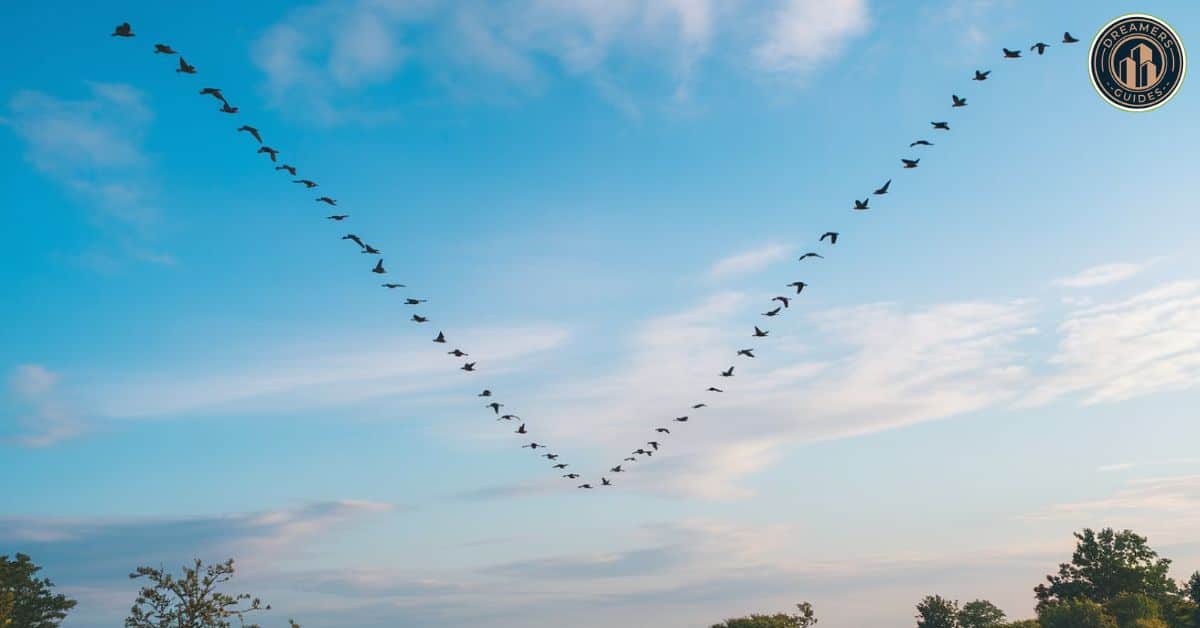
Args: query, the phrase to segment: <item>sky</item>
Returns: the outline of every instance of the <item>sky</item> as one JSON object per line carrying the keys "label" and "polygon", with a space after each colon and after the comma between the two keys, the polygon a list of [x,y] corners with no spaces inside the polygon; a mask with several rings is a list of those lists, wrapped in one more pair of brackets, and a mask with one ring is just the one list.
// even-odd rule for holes
{"label": "sky", "polygon": [[[1200,222],[1192,196],[1200,107],[1192,84],[1155,112],[1125,113],[1101,101],[1087,79],[1087,43],[1106,21],[1135,9],[1167,20],[1187,44],[1200,29],[1200,5],[1182,0],[1036,2],[1016,0],[605,0],[213,2],[186,7],[134,0],[70,8],[40,2],[7,6],[0,91],[0,178],[7,198],[0,256],[0,553],[27,552],[78,605],[67,628],[117,625],[136,596],[135,566],[238,559],[238,585],[273,604],[264,626],[477,626],[703,626],[740,613],[784,611],[807,599],[829,626],[908,626],[919,597],[990,598],[1015,618],[1032,615],[1032,587],[1070,555],[1075,529],[1130,526],[1174,561],[1177,578],[1200,568],[1200,421],[1200,265],[1193,254]],[[483,387],[590,481],[606,475],[616,486],[579,491],[484,407]],[[318,187],[310,193],[273,168],[238,125],[249,124]],[[377,246],[399,290],[385,290],[346,232]],[[604,473],[670,423],[659,454]],[[760,316],[797,279],[809,285],[778,318]],[[170,43],[199,73],[186,77],[152,44]],[[1044,55],[1001,60],[1000,47],[1028,49],[1037,40],[1052,44]],[[468,375],[444,351],[461,345],[480,366]],[[313,191],[333,196],[348,220],[334,224]],[[240,113],[226,116],[201,87],[219,87]],[[889,178],[893,185],[863,213],[849,208]],[[109,37],[120,21],[132,22],[136,38]],[[816,240],[827,230],[842,234],[835,246]],[[443,329],[454,345],[429,343]],[[1064,29],[1084,41],[1060,45]]]}

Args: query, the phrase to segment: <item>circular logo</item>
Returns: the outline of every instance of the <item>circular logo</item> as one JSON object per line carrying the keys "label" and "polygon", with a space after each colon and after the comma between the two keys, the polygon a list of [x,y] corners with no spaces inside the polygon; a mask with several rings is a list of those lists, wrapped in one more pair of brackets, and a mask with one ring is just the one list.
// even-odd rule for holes
{"label": "circular logo", "polygon": [[1089,71],[1093,85],[1101,96],[1116,107],[1129,111],[1148,111],[1162,106],[1178,92],[1186,73],[1186,56],[1181,40],[1171,27],[1157,17],[1141,14],[1129,14],[1114,19],[1099,30],[1091,45]]}

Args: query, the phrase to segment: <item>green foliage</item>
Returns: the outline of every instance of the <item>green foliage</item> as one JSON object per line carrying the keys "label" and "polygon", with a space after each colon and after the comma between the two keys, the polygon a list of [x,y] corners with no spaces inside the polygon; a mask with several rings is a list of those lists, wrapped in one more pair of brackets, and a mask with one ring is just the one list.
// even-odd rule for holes
{"label": "green foliage", "polygon": [[1167,576],[1171,560],[1159,557],[1147,544],[1147,539],[1129,530],[1116,532],[1109,527],[1097,532],[1089,528],[1075,534],[1077,545],[1071,562],[1060,564],[1058,573],[1047,576],[1048,584],[1038,585],[1034,590],[1041,607],[1052,602],[1083,598],[1104,605],[1121,593],[1140,593],[1156,598],[1171,594],[1175,591],[1175,583]]}
{"label": "green foliage", "polygon": [[917,613],[916,617],[918,628],[959,628],[959,610],[957,601],[953,601],[938,595],[928,595],[916,605]]}
{"label": "green foliage", "polygon": [[0,592],[5,598],[0,606],[0,627],[6,621],[14,628],[53,628],[59,625],[77,603],[63,595],[52,593],[53,583],[47,578],[38,579],[36,574],[42,569],[33,563],[29,556],[17,552],[11,561],[7,555],[0,555]]}
{"label": "green foliage", "polygon": [[986,600],[975,600],[963,604],[958,613],[958,623],[961,628],[999,628],[1004,626],[1005,613],[991,602]]}
{"label": "green foliage", "polygon": [[1185,592],[1190,601],[1197,605],[1200,605],[1200,571],[1196,571],[1190,577],[1185,586]]}
{"label": "green foliage", "polygon": [[[162,568],[140,567],[130,575],[131,579],[146,578],[150,584],[142,588],[124,624],[126,628],[229,628],[233,626],[230,620],[236,618],[239,626],[246,628],[259,628],[257,624],[245,624],[246,616],[252,613],[271,609],[269,605],[264,606],[259,599],[246,594],[232,595],[216,590],[234,577],[234,561],[230,559],[220,564],[205,566],[198,558],[191,567],[184,567],[182,577],[176,578]],[[298,628],[294,622],[290,622],[294,628]]]}
{"label": "green foliage", "polygon": [[1113,617],[1120,628],[1139,628],[1143,621],[1161,621],[1160,606],[1157,601],[1142,593],[1123,592],[1117,595],[1105,605],[1107,613]]}
{"label": "green foliage", "polygon": [[1039,610],[1039,623],[1042,628],[1118,628],[1116,620],[1105,612],[1104,608],[1095,602],[1084,598],[1078,597],[1043,605]]}
{"label": "green foliage", "polygon": [[1027,619],[1023,620],[1019,620],[1007,623],[1001,625],[1001,628],[1041,628],[1040,622],[1036,619]]}
{"label": "green foliage", "polygon": [[812,607],[808,602],[803,602],[797,605],[798,612],[794,614],[780,613],[772,615],[753,614],[747,617],[729,619],[719,624],[715,624],[711,628],[808,628],[817,624],[818,620]]}

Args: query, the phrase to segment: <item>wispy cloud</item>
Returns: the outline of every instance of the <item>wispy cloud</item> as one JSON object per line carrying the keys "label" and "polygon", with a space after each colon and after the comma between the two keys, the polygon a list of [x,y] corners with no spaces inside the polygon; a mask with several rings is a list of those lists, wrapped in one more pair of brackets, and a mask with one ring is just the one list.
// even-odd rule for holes
{"label": "wispy cloud", "polygon": [[722,279],[743,275],[763,270],[771,264],[784,260],[791,254],[793,248],[777,243],[768,243],[760,247],[742,252],[719,260],[711,266],[708,273],[711,278]]}
{"label": "wispy cloud", "polygon": [[869,13],[866,0],[786,0],[769,20],[770,26],[764,41],[755,49],[755,59],[762,69],[775,73],[809,73],[821,63],[838,57],[854,38],[864,33],[869,25]]}
{"label": "wispy cloud", "polygon": [[64,399],[59,388],[60,375],[41,365],[25,364],[15,367],[9,378],[9,394],[15,400],[20,413],[14,420],[16,434],[8,438],[18,444],[29,447],[45,447],[78,435],[85,429],[70,401]]}
{"label": "wispy cloud", "polygon": [[1071,288],[1091,288],[1120,282],[1132,278],[1147,269],[1152,263],[1113,263],[1089,268],[1075,275],[1055,280],[1054,285]]}

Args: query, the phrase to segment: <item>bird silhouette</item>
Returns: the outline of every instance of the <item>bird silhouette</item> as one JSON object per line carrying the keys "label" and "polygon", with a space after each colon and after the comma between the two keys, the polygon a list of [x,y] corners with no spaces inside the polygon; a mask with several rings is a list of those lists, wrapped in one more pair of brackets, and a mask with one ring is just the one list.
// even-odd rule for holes
{"label": "bird silhouette", "polygon": [[470,355],[464,352],[459,349],[456,349],[448,352],[446,352],[450,355],[457,357],[467,357]]}
{"label": "bird silhouette", "polygon": [[586,483],[578,486],[577,488],[584,489],[593,489],[593,485]]}
{"label": "bird silhouette", "polygon": [[978,81],[982,81],[986,80],[990,74],[990,70],[988,71],[982,71],[976,70],[974,74],[973,80]]}
{"label": "bird silhouette", "polygon": [[580,475],[576,473],[569,473],[564,475],[561,477],[572,479],[576,479],[580,477]]}
{"label": "bird silhouette", "polygon": [[340,238],[344,240],[349,240],[357,244],[361,248],[366,246],[364,242],[355,234],[348,234]]}
{"label": "bird silhouette", "polygon": [[1002,48],[1003,52],[1005,58],[1019,58],[1021,55],[1021,51],[1017,50],[1010,50],[1006,48]]}
{"label": "bird silhouette", "polygon": [[413,314],[410,320],[417,323],[423,323],[428,322],[429,319],[421,315]]}
{"label": "bird silhouette", "polygon": [[756,326],[755,325],[754,330],[753,337],[766,337],[769,335],[769,331],[765,331]]}
{"label": "bird silhouette", "polygon": [[176,54],[176,51],[172,49],[169,45],[165,44],[156,43],[154,46],[154,54]]}
{"label": "bird silhouette", "polygon": [[656,441],[648,441],[647,444],[653,447],[653,448],[656,452],[659,449],[660,443]]}
{"label": "bird silhouette", "polygon": [[271,162],[275,162],[277,159],[278,150],[275,149],[268,146],[261,146],[257,151],[257,153],[264,153],[269,155]]}
{"label": "bird silhouette", "polygon": [[305,187],[310,189],[318,186],[317,183],[307,179],[299,179],[292,182],[295,183],[299,183],[305,185]]}
{"label": "bird silhouette", "polygon": [[655,429],[656,433],[661,433],[670,434],[670,430],[667,428],[660,427]]}
{"label": "bird silhouette", "polygon": [[373,273],[380,274],[387,274],[383,264],[383,260],[381,258],[372,270]]}
{"label": "bird silhouette", "polygon": [[[709,392],[723,393],[724,392],[722,389],[715,387],[710,387],[706,389]],[[686,416],[685,419],[686,421]]]}
{"label": "bird silhouette", "polygon": [[360,253],[366,254],[370,254],[377,255],[381,253],[381,250],[375,248],[368,244],[369,245],[364,245],[363,249]]}
{"label": "bird silhouette", "polygon": [[131,25],[127,22],[123,22],[115,27],[114,31],[110,36],[121,37],[133,37],[135,36],[132,30]]}
{"label": "bird silhouette", "polygon": [[[438,343],[446,343],[447,341],[445,337],[443,332],[439,331],[433,342]],[[490,391],[483,391],[488,394],[482,394],[479,396],[490,396]]]}
{"label": "bird silhouette", "polygon": [[475,369],[476,362],[469,362],[464,364],[461,368],[461,370],[467,371],[472,373]]}
{"label": "bird silhouette", "polygon": [[734,376],[734,366],[731,366],[726,370],[721,371],[720,374],[723,377],[730,377]]}
{"label": "bird silhouette", "polygon": [[868,210],[869,198],[862,201],[855,199],[853,210]]}
{"label": "bird silhouette", "polygon": [[903,167],[907,169],[917,168],[919,163],[920,159],[903,159],[902,157],[901,161],[903,162]]}
{"label": "bird silhouette", "polygon": [[223,103],[229,103],[219,88],[206,87],[197,92],[201,95],[210,95]]}
{"label": "bird silhouette", "polygon": [[515,431],[515,433],[522,434],[527,434],[527,431],[526,426],[523,422]]}
{"label": "bird silhouette", "polygon": [[804,261],[805,259],[812,258],[823,259],[823,256],[817,253],[813,252],[807,252],[800,257],[797,261]]}
{"label": "bird silhouette", "polygon": [[931,122],[933,129],[938,130],[950,130],[950,126],[949,126],[948,122],[942,121],[944,122],[938,122],[934,121],[936,122]]}
{"label": "bird silhouette", "polygon": [[707,407],[707,404],[703,403],[698,403],[691,406],[692,409],[699,409]]}
{"label": "bird silhouette", "polygon": [[493,409],[495,414],[499,416],[499,409],[505,405],[498,402],[491,402],[493,403],[486,404],[485,408],[486,407]]}
{"label": "bird silhouette", "polygon": [[772,317],[776,316],[781,312],[782,307],[780,306],[762,313],[763,316]]}
{"label": "bird silhouette", "polygon": [[952,93],[952,107],[963,107],[967,106],[967,100]]}
{"label": "bird silhouette", "polygon": [[274,168],[278,171],[281,170],[287,171],[290,175],[295,176],[296,174],[296,168],[293,166],[287,164],[283,164]]}
{"label": "bird silhouette", "polygon": [[317,197],[316,202],[322,202],[327,204],[331,206],[336,206],[338,201],[327,196]]}
{"label": "bird silhouette", "polygon": [[636,462],[638,459],[635,457],[625,457],[622,462]]}
{"label": "bird silhouette", "polygon": [[775,301],[782,303],[783,307],[786,308],[790,307],[790,302],[791,298],[784,296],[775,296],[770,300]]}
{"label": "bird silhouette", "polygon": [[1064,32],[1062,42],[1063,44],[1077,43],[1079,40],[1071,35],[1069,32]]}
{"label": "bird silhouette", "polygon": [[686,422],[690,419],[689,418],[688,416],[679,416],[681,417],[677,417],[673,420],[676,422]]}
{"label": "bird silhouette", "polygon": [[613,485],[611,481],[606,478],[602,477],[602,486],[611,486]]}
{"label": "bird silhouette", "polygon": [[552,468],[559,469],[564,469],[568,467],[570,465],[563,463],[554,464]]}
{"label": "bird silhouette", "polygon": [[1045,49],[1049,47],[1049,45],[1042,42],[1038,42],[1032,46],[1030,50],[1032,51],[1036,50],[1036,52],[1040,55],[1044,54]]}
{"label": "bird silhouette", "polygon": [[[491,397],[493,394],[491,390],[490,389],[486,389],[477,395],[479,397]],[[441,334],[439,334],[440,338]]]}
{"label": "bird silhouette", "polygon": [[819,239],[819,241],[824,241],[827,237],[830,241],[830,245],[836,245],[838,238],[840,234],[837,232],[825,232]]}
{"label": "bird silhouette", "polygon": [[250,134],[258,143],[262,144],[262,139],[260,134],[257,128],[247,125],[243,125],[236,130],[239,132],[246,132]]}
{"label": "bird silhouette", "polygon": [[349,215],[331,215],[326,217],[326,219],[330,220],[339,221],[339,222],[349,217]]}
{"label": "bird silhouette", "polygon": [[646,455],[651,456],[652,452],[649,451],[642,448],[639,448],[633,452],[632,453],[636,455]]}
{"label": "bird silhouette", "polygon": [[801,294],[805,287],[809,285],[806,283],[801,281],[797,281],[791,283],[786,286],[789,287],[796,287],[796,294]]}
{"label": "bird silhouette", "polygon": [[[893,180],[889,179],[880,187],[873,192],[874,195],[883,195],[888,193],[892,181]],[[866,203],[864,200],[864,210]]]}
{"label": "bird silhouette", "polygon": [[179,60],[179,66],[176,70],[177,73],[192,74],[196,73],[195,67],[187,63],[183,57],[181,56]]}
{"label": "bird silhouette", "polygon": [[617,465],[617,466],[611,468],[609,472],[617,473],[624,472],[624,470],[621,465]]}
{"label": "bird silhouette", "polygon": [[530,443],[521,447],[524,448],[529,448],[535,450],[541,448],[545,448],[549,446],[535,442]]}
{"label": "bird silhouette", "polygon": [[[403,287],[407,287],[403,284],[393,283],[385,283],[380,286],[390,289],[394,289]],[[440,341],[444,342],[444,339]]]}
{"label": "bird silhouette", "polygon": [[909,148],[919,146],[934,146],[931,142],[922,139],[912,142]]}
{"label": "bird silhouette", "polygon": [[226,101],[219,110],[224,113],[231,114],[237,114],[240,108],[232,106]]}
{"label": "bird silhouette", "polygon": [[753,358],[757,357],[753,353],[754,349],[742,349],[737,351],[737,356],[744,356],[749,358]]}
{"label": "bird silhouette", "polygon": [[521,418],[517,415],[511,414],[500,415],[497,420],[502,420],[509,421],[518,420]]}
{"label": "bird silhouette", "polygon": [[405,298],[405,305],[416,305],[427,302],[427,299],[423,299]]}

